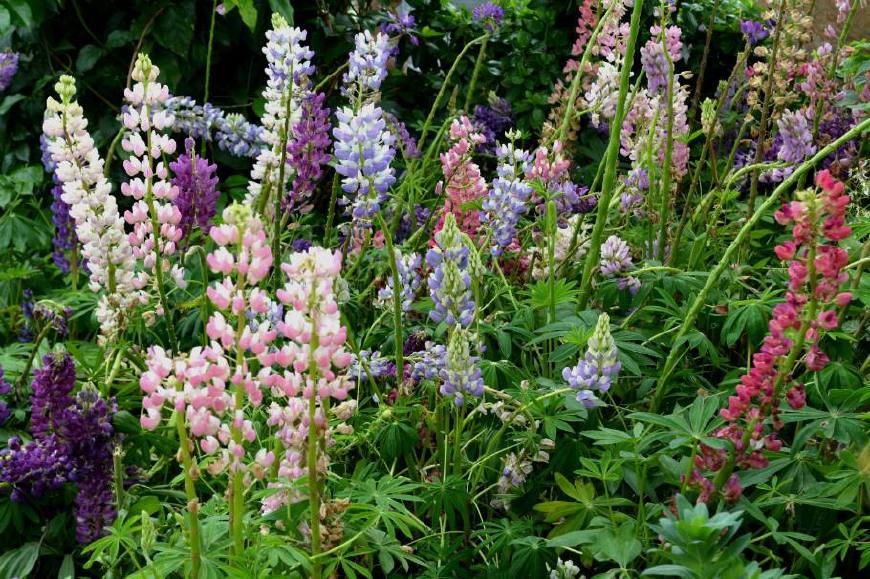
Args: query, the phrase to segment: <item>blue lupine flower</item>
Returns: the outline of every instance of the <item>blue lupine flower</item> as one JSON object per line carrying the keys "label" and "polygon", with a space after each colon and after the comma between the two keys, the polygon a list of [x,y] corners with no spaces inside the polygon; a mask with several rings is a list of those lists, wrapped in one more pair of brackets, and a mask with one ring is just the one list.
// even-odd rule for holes
{"label": "blue lupine flower", "polygon": [[458,406],[463,405],[465,396],[469,395],[478,397],[484,394],[484,384],[478,364],[478,357],[470,354],[471,337],[468,331],[458,328],[453,332],[447,347],[444,362],[444,366],[440,374],[442,381],[440,392],[443,396],[454,396],[454,403]]}
{"label": "blue lupine flower", "polygon": [[355,50],[350,54],[348,71],[343,75],[343,85],[342,93],[347,96],[356,89],[360,94],[369,91],[378,91],[382,82],[387,76],[386,68],[391,52],[388,36],[379,32],[373,36],[368,30],[355,35]]}
{"label": "blue lupine flower", "polygon": [[490,250],[493,256],[499,256],[512,241],[516,233],[516,227],[520,217],[527,209],[527,202],[532,192],[532,187],[521,178],[532,156],[522,149],[517,149],[511,144],[502,144],[497,148],[498,166],[497,170],[498,176],[492,182],[492,186],[482,205],[482,221],[490,227],[493,233],[493,242]]}
{"label": "blue lupine flower", "polygon": [[[416,293],[422,282],[419,270],[423,261],[419,254],[413,253],[403,256],[398,248],[394,249],[399,278],[401,306],[403,312],[409,311],[414,300]],[[394,291],[392,275],[388,275],[386,286],[378,291],[378,303],[392,307]]]}
{"label": "blue lupine flower", "polygon": [[589,339],[585,356],[581,359],[575,367],[568,367],[563,370],[563,377],[572,388],[579,390],[576,399],[589,409],[599,404],[594,392],[607,392],[615,381],[621,368],[621,364],[618,360],[618,351],[610,331],[609,316],[605,314],[600,314],[594,333]]}
{"label": "blue lupine flower", "polygon": [[387,199],[387,192],[395,181],[394,169],[390,166],[395,154],[394,144],[395,138],[386,128],[386,124],[381,109],[371,102],[355,111],[349,107],[340,108],[336,113],[339,124],[333,131],[335,143],[336,172],[344,177],[341,188],[348,194],[341,203],[351,205],[351,213],[354,221],[370,221],[379,210],[381,205]]}
{"label": "blue lupine flower", "polygon": [[435,236],[437,246],[427,252],[426,261],[433,270],[428,279],[428,285],[434,306],[429,313],[431,319],[436,322],[444,321],[449,327],[458,324],[463,327],[467,327],[473,319],[475,306],[471,291],[471,280],[468,270],[469,249],[463,242],[463,235],[456,224],[454,216],[449,212],[445,218],[443,228]]}

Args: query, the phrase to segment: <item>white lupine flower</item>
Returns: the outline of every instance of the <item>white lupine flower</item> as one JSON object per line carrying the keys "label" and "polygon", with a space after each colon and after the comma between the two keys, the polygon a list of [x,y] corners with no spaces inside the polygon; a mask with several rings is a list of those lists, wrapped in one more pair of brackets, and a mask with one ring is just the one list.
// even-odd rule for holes
{"label": "white lupine flower", "polygon": [[104,292],[99,301],[96,313],[104,337],[111,337],[123,329],[125,312],[143,295],[134,288],[134,256],[110,184],[103,174],[103,163],[87,130],[87,121],[83,115],[83,110],[75,100],[75,79],[63,75],[55,87],[62,101],[49,97],[43,128],[48,144],[49,151],[56,165],[55,173],[63,188],[62,200],[70,206],[70,214],[76,225],[76,233],[82,245],[82,257],[88,264],[90,289],[95,292]]}

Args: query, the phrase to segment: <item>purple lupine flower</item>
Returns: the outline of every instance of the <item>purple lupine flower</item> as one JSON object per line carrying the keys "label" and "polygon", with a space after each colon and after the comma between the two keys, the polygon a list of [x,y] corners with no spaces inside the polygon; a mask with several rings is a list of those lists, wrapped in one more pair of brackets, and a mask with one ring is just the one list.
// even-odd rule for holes
{"label": "purple lupine flower", "polygon": [[504,17],[504,9],[493,2],[486,2],[475,7],[472,13],[473,21],[481,23],[488,32],[493,33],[502,24]]}
{"label": "purple lupine flower", "polygon": [[505,248],[510,245],[516,234],[516,227],[522,214],[528,209],[527,204],[532,192],[532,186],[524,180],[523,176],[531,160],[531,154],[524,150],[515,148],[511,143],[500,145],[496,150],[498,161],[497,176],[492,182],[492,186],[483,202],[482,222],[490,227],[493,233],[493,241],[490,251],[493,256],[499,257]]}
{"label": "purple lupine flower", "polygon": [[411,374],[411,378],[415,381],[436,379],[440,375],[444,367],[446,358],[446,347],[430,341],[426,341],[423,350],[419,349],[419,345],[417,345],[413,353],[422,353],[422,357],[414,363]]}
{"label": "purple lupine flower", "polygon": [[[419,254],[413,253],[403,256],[399,248],[394,248],[396,263],[399,275],[401,306],[402,311],[407,312],[411,309],[417,291],[422,283],[420,268],[423,260]],[[394,296],[393,276],[388,274],[385,288],[379,289],[377,303],[385,307],[392,307]]]}
{"label": "purple lupine flower", "polygon": [[293,241],[291,245],[293,252],[299,253],[307,251],[312,245],[311,241],[303,238],[298,238]]}
{"label": "purple lupine flower", "polygon": [[405,124],[391,113],[384,111],[383,115],[388,127],[392,133],[396,135],[397,139],[397,143],[404,159],[414,159],[419,157],[420,153],[417,147],[417,140],[411,136]]}
{"label": "purple lupine flower", "polygon": [[112,473],[112,450],[114,443],[114,432],[110,418],[115,409],[113,404],[111,409],[92,387],[83,388],[75,398],[69,395],[75,381],[75,369],[69,353],[45,355],[42,369],[35,372],[32,399],[32,425],[33,441],[25,446],[16,438],[10,439],[7,449],[0,451],[0,459],[5,467],[0,472],[0,481],[12,488],[11,497],[13,501],[21,501],[30,496],[38,497],[69,482],[77,484],[78,492],[75,500],[77,527],[77,538],[80,543],[88,543],[104,534],[104,528],[113,522],[115,514],[111,489]]}
{"label": "purple lupine flower", "polygon": [[4,92],[11,84],[13,78],[17,72],[18,68],[19,58],[19,54],[9,51],[0,53],[0,92]]}
{"label": "purple lupine flower", "polygon": [[618,361],[618,351],[610,331],[609,316],[603,312],[599,317],[596,327],[587,344],[587,350],[584,357],[580,359],[576,366],[563,369],[562,375],[571,388],[578,389],[577,400],[589,409],[600,403],[593,392],[607,392],[617,377],[622,364]]}
{"label": "purple lupine flower", "polygon": [[384,34],[378,33],[373,36],[368,30],[355,34],[355,50],[350,54],[348,71],[343,75],[343,83],[342,94],[349,95],[354,88],[358,91],[356,95],[362,94],[368,91],[378,91],[382,82],[387,76],[386,68],[390,53],[389,38]]}
{"label": "purple lupine flower", "polygon": [[427,252],[426,260],[432,270],[428,278],[428,285],[433,303],[433,307],[428,314],[435,323],[443,321],[449,326],[459,325],[466,328],[473,320],[475,307],[471,291],[471,280],[468,270],[469,249],[463,242],[463,235],[459,229],[452,213],[448,213],[445,217],[443,228],[435,235],[436,246]]}
{"label": "purple lupine flower", "polygon": [[650,93],[657,94],[660,88],[667,91],[669,67],[662,43],[652,39],[647,41],[646,45],[640,50],[643,69],[647,77],[648,89]]}
{"label": "purple lupine flower", "polygon": [[323,166],[332,159],[327,151],[331,143],[329,136],[329,109],[323,107],[325,93],[311,93],[305,97],[302,103],[301,118],[295,125],[288,141],[287,149],[288,151],[287,162],[295,171],[295,176],[289,196],[285,200],[285,210],[290,210],[295,206],[304,205],[313,192],[318,182],[323,176]]}
{"label": "purple lupine flower", "polygon": [[209,164],[208,160],[195,154],[195,143],[193,138],[189,137],[185,141],[185,151],[175,161],[168,163],[174,174],[171,181],[172,185],[178,188],[178,193],[173,203],[179,210],[181,217],[179,224],[185,237],[189,234],[194,227],[200,227],[207,235],[209,228],[209,223],[215,214],[217,201],[220,195],[217,186],[219,180],[216,174],[217,164]]}
{"label": "purple lupine flower", "polygon": [[103,535],[106,527],[111,526],[116,514],[113,504],[112,486],[114,433],[111,418],[116,409],[101,398],[95,388],[91,386],[84,388],[78,393],[72,406],[66,411],[58,433],[68,444],[68,454],[71,458],[68,479],[77,485],[78,491],[75,500],[76,534],[79,544],[87,544]]}
{"label": "purple lupine flower", "polygon": [[351,205],[350,211],[354,221],[368,224],[379,210],[381,205],[387,198],[387,192],[395,181],[394,169],[390,166],[395,154],[393,146],[395,138],[386,128],[381,109],[373,103],[368,103],[356,112],[348,107],[343,107],[336,112],[339,123],[333,130],[335,141],[336,172],[344,177],[342,181],[342,188],[348,195],[342,199],[342,204]]}
{"label": "purple lupine flower", "polygon": [[35,371],[31,387],[32,391],[31,400],[32,411],[31,420],[31,432],[36,439],[44,438],[51,432],[57,432],[59,425],[59,421],[63,419],[63,411],[72,404],[73,398],[69,395],[75,384],[76,375],[73,361],[69,354],[50,353],[43,356],[43,367]]}
{"label": "purple lupine flower", "polygon": [[647,191],[650,185],[648,171],[643,168],[637,168],[628,173],[625,179],[626,190],[621,194],[621,209],[624,214],[633,211],[637,217],[643,217],[642,208],[644,200],[643,191]]}
{"label": "purple lupine flower", "polygon": [[813,137],[808,125],[807,117],[800,112],[785,110],[777,123],[782,142],[778,152],[778,158],[791,163],[800,163],[809,156],[815,153],[816,149],[813,143]]}
{"label": "purple lupine flower", "polygon": [[172,128],[173,132],[209,142],[216,141],[219,148],[233,156],[242,157],[257,157],[266,146],[263,127],[249,122],[240,113],[225,114],[223,110],[209,103],[198,105],[194,99],[184,96],[170,96],[163,105],[174,118]]}
{"label": "purple lupine flower", "polygon": [[768,31],[762,23],[749,20],[745,20],[740,23],[740,31],[747,36],[750,44],[755,45],[759,43],[769,35]]}
{"label": "purple lupine flower", "polygon": [[170,96],[163,105],[173,115],[172,131],[200,140],[210,141],[213,133],[223,118],[223,111],[209,103],[199,106],[193,98],[185,96]]}
{"label": "purple lupine flower", "polygon": [[488,105],[476,105],[472,121],[476,128],[485,137],[486,141],[477,146],[479,151],[486,152],[493,152],[496,147],[496,141],[504,135],[507,130],[513,126],[512,109],[509,101],[490,92],[488,99]]}
{"label": "purple lupine flower", "polygon": [[[413,46],[418,46],[420,42],[419,37],[415,34],[414,27],[416,23],[414,15],[408,14],[402,14],[391,11],[387,13],[387,20],[379,25],[379,31],[387,36],[400,37],[407,36]],[[392,50],[393,54],[398,53],[398,46]]]}
{"label": "purple lupine flower", "polygon": [[56,164],[52,158],[52,154],[49,148],[49,142],[45,135],[46,134],[40,134],[39,141],[40,145],[41,159],[45,172],[52,174],[55,172]]}

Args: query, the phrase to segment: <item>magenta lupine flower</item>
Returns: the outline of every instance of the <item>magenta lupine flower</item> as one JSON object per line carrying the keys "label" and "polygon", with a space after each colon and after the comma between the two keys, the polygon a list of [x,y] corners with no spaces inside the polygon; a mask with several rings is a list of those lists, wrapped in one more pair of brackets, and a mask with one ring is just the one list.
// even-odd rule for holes
{"label": "magenta lupine flower", "polygon": [[[841,292],[840,287],[849,279],[843,268],[848,264],[848,253],[836,244],[850,235],[851,229],[845,224],[844,217],[849,198],[844,192],[844,184],[834,179],[827,170],[817,174],[816,183],[820,191],[809,190],[798,192],[796,200],[786,204],[774,215],[778,223],[792,226],[792,238],[775,248],[776,255],[788,264],[789,280],[785,302],[778,304],[768,325],[769,331],[759,351],[753,354],[751,370],[742,377],[734,395],[728,398],[728,406],[719,413],[728,423],[713,434],[717,437],[730,440],[734,448],[733,469],[764,468],[769,463],[762,450],[777,451],[783,447],[777,432],[784,426],[780,416],[780,405],[784,400],[792,409],[801,409],[806,403],[805,389],[793,369],[784,366],[795,348],[800,346],[796,360],[802,360],[807,371],[818,372],[830,361],[818,345],[822,332],[838,327],[837,307],[846,307],[853,297],[849,292]],[[702,501],[708,500],[715,489],[700,469],[716,472],[724,468],[728,459],[728,451],[702,444],[690,482],[700,488]],[[725,490],[726,498],[734,500],[740,496],[739,481],[733,473]],[[814,276],[810,275],[809,259],[812,255]]]}
{"label": "magenta lupine flower", "polygon": [[332,158],[327,152],[331,144],[329,133],[329,117],[330,109],[324,107],[325,93],[313,93],[303,98],[301,116],[289,138],[287,162],[294,169],[295,175],[289,196],[285,197],[285,210],[305,205],[324,173],[323,168]]}
{"label": "magenta lupine flower", "polygon": [[185,153],[179,155],[176,161],[170,162],[169,166],[174,173],[171,184],[179,190],[173,202],[174,206],[180,211],[181,215],[179,226],[182,230],[183,236],[187,236],[195,226],[201,228],[206,235],[209,229],[209,225],[216,211],[216,205],[220,194],[217,188],[219,179],[216,174],[217,164],[209,164],[208,160],[197,155],[193,138],[188,137],[185,141]]}

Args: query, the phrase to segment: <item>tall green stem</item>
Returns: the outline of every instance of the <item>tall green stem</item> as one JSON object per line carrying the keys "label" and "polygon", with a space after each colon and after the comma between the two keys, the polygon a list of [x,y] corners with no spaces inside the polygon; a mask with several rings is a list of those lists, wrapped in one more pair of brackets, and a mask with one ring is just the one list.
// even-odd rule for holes
{"label": "tall green stem", "polygon": [[[317,472],[318,436],[316,424],[317,393],[316,388],[312,388],[309,401],[308,416],[308,439],[307,458],[310,513],[311,549],[312,567],[312,579],[320,579],[321,573],[321,564],[317,558],[321,550],[320,525],[320,496]],[[318,367],[313,355],[319,346],[319,340],[316,332],[312,332],[310,347],[309,373],[312,384],[316,384],[318,379]]]}
{"label": "tall green stem", "polygon": [[[278,182],[275,189],[274,206],[274,226],[272,251],[274,263],[281,264],[281,236],[282,230],[281,207],[285,190],[285,173],[287,165],[287,144],[289,139],[290,123],[292,108],[294,81],[294,67],[291,63],[288,79],[288,86],[286,98],[284,123],[280,134],[279,145],[281,151],[278,172]],[[281,274],[280,267],[275,267],[276,288],[280,284]]]}
{"label": "tall green stem", "polygon": [[422,151],[424,147],[427,135],[435,114],[439,107],[451,78],[463,57],[467,54],[471,47],[482,42],[489,37],[489,32],[474,39],[464,46],[452,64],[445,77],[441,87],[431,108],[421,131],[420,137],[418,141],[418,149]]}
{"label": "tall green stem", "polygon": [[393,287],[393,312],[396,368],[397,383],[401,383],[404,371],[403,348],[402,315],[402,301],[401,297],[402,287],[398,268],[396,251],[393,244],[392,235],[389,230],[383,215],[379,212],[377,215],[379,225],[384,235],[385,244],[392,273]]}
{"label": "tall green stem", "polygon": [[662,48],[668,64],[667,98],[666,147],[662,170],[662,180],[660,190],[660,206],[659,215],[660,227],[658,239],[658,253],[660,257],[660,261],[664,262],[664,256],[667,243],[667,232],[670,219],[671,186],[672,174],[672,157],[674,136],[673,135],[674,113],[673,107],[674,93],[674,75],[673,62],[664,38],[664,21],[662,27]]}
{"label": "tall green stem", "polygon": [[470,108],[473,101],[473,97],[479,75],[480,70],[482,66],[486,50],[488,44],[489,34],[486,34],[481,42],[470,82],[467,90],[465,103],[463,109],[466,113],[470,113]]}
{"label": "tall green stem", "polygon": [[710,292],[731,262],[733,256],[757,223],[778,200],[781,194],[793,185],[816,164],[836,150],[844,143],[853,139],[870,129],[870,118],[863,121],[823,148],[815,155],[797,167],[793,173],[780,184],[742,227],[733,241],[726,249],[721,259],[710,273],[705,284],[690,307],[673,340],[673,345],[665,362],[654,391],[650,408],[652,412],[656,412],[665,396],[667,382],[684,350],[683,337],[692,328]]}
{"label": "tall green stem", "polygon": [[[179,452],[181,459],[184,479],[185,493],[187,500],[188,524],[188,545],[190,550],[191,570],[191,579],[199,579],[201,563],[201,546],[198,516],[199,504],[195,487],[193,463],[190,451],[188,435],[187,435],[184,412],[175,411],[176,427],[179,440]],[[176,382],[176,389],[181,390],[183,386],[181,382]]]}
{"label": "tall green stem", "polygon": [[579,64],[572,80],[569,92],[568,100],[566,104],[564,114],[560,124],[559,129],[554,139],[564,143],[565,137],[570,126],[571,119],[586,65],[591,56],[593,46],[597,46],[596,41],[603,27],[604,22],[608,20],[614,8],[619,0],[611,0],[610,4],[604,15],[600,17],[593,31],[588,40]]}
{"label": "tall green stem", "polygon": [[591,292],[592,275],[599,259],[603,233],[607,220],[610,204],[615,187],[621,126],[625,115],[625,107],[638,32],[643,2],[635,2],[632,11],[630,33],[627,40],[624,61],[621,71],[619,92],[615,116],[610,126],[610,136],[606,156],[606,162],[600,197],[598,203],[596,220],[594,225],[589,248],[586,258],[581,283],[578,307],[583,311],[588,303]]}
{"label": "tall green stem", "polygon": [[[754,164],[762,163],[764,150],[764,142],[767,136],[767,128],[773,89],[777,63],[777,58],[783,24],[783,19],[786,0],[780,0],[771,51],[771,56],[767,66],[767,74],[768,74],[762,106],[761,117],[758,129],[758,136],[755,153]],[[755,201],[757,195],[760,171],[754,171],[752,175],[747,210],[747,218],[753,214]]]}

